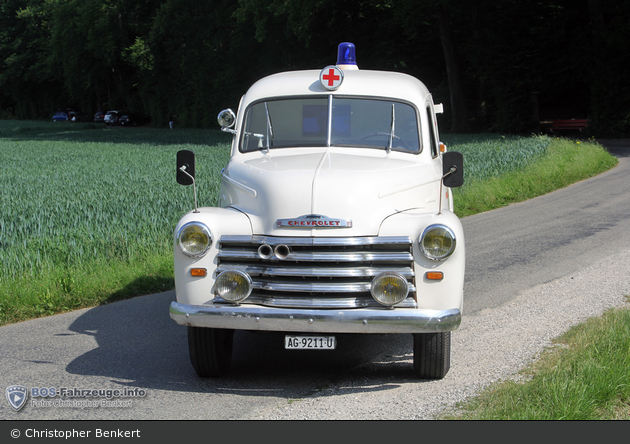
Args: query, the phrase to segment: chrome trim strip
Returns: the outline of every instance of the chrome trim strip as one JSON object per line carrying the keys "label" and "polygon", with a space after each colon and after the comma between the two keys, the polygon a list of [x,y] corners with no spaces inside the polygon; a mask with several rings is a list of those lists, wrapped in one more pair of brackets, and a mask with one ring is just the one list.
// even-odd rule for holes
{"label": "chrome trim strip", "polygon": [[[372,297],[344,297],[340,298],[326,297],[310,297],[304,296],[300,297],[252,295],[243,303],[250,305],[260,305],[269,307],[284,308],[306,308],[319,309],[342,308],[351,309],[371,307],[383,307],[383,305],[374,300]],[[397,309],[402,308],[417,308],[417,302],[411,297],[409,297],[395,306]],[[218,297],[214,301],[215,304],[232,305],[234,304]]]}
{"label": "chrome trim strip", "polygon": [[370,283],[340,283],[336,284],[313,282],[306,282],[302,283],[294,282],[283,282],[263,281],[257,280],[253,285],[254,289],[259,290],[283,292],[324,292],[328,293],[332,292],[337,293],[346,293],[369,292],[370,288]]}
{"label": "chrome trim strip", "polygon": [[367,308],[348,310],[287,309],[256,306],[224,306],[216,304],[205,306],[193,306],[172,302],[169,310],[171,318],[178,324],[191,326],[248,330],[300,332],[343,333],[423,333],[452,331],[457,329],[461,322],[461,312],[457,309],[443,310],[411,309]]}
{"label": "chrome trim strip", "polygon": [[[413,255],[409,252],[381,252],[369,251],[363,252],[349,251],[347,252],[308,252],[304,253],[296,252],[290,252],[283,260],[307,262],[348,262],[371,261],[413,261]],[[259,259],[258,253],[254,251],[233,250],[223,249],[216,255],[220,259]]]}
{"label": "chrome trim strip", "polygon": [[[364,292],[369,293],[371,288],[371,282],[350,282],[340,283],[298,282],[294,281],[280,282],[262,280],[258,279],[253,281],[252,285],[254,289],[259,290],[285,292],[307,292],[338,293],[351,293]],[[409,283],[409,292],[416,292],[415,286]]]}
{"label": "chrome trim strip", "polygon": [[286,267],[281,264],[275,265],[253,265],[223,263],[218,266],[216,273],[228,270],[239,270],[248,273],[251,277],[260,276],[267,276],[271,277],[278,276],[291,276],[328,278],[333,277],[363,277],[367,278],[376,276],[382,272],[390,271],[394,271],[398,272],[407,278],[413,278],[415,274],[414,270],[410,267],[362,267],[315,267],[311,268],[307,267]]}
{"label": "chrome trim strip", "polygon": [[232,185],[238,188],[247,194],[255,198],[257,197],[257,192],[256,190],[241,183],[230,177],[225,173],[221,173],[221,178]]}
{"label": "chrome trim strip", "polygon": [[240,244],[249,245],[270,244],[268,245],[285,244],[291,246],[358,246],[363,245],[367,246],[386,245],[410,245],[413,243],[410,237],[397,236],[389,237],[327,237],[281,237],[263,236],[223,235],[219,241],[222,244]]}

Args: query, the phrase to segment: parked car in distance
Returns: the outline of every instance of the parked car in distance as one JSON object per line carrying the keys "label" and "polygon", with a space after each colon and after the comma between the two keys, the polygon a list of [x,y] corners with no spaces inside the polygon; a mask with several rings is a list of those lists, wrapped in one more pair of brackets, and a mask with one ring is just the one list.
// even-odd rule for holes
{"label": "parked car in distance", "polygon": [[104,123],[104,121],[106,113],[102,111],[97,111],[94,116],[94,122],[97,123]]}
{"label": "parked car in distance", "polygon": [[86,113],[82,112],[73,112],[70,116],[70,121],[73,122],[86,122],[90,120],[90,116]]}
{"label": "parked car in distance", "polygon": [[129,113],[129,111],[125,110],[115,111],[117,110],[111,110],[106,113],[104,120],[106,125],[119,125],[120,123],[120,116],[125,115]]}
{"label": "parked car in distance", "polygon": [[68,121],[68,115],[67,113],[62,111],[57,111],[59,112],[55,112],[52,118],[53,121],[60,122]]}
{"label": "parked car in distance", "polygon": [[121,111],[119,118],[119,124],[123,126],[143,126],[149,124],[151,120],[150,116],[144,114],[138,113],[127,113],[123,114]]}
{"label": "parked car in distance", "polygon": [[118,111],[112,110],[110,110],[105,114],[104,121],[107,126],[115,125],[118,121]]}

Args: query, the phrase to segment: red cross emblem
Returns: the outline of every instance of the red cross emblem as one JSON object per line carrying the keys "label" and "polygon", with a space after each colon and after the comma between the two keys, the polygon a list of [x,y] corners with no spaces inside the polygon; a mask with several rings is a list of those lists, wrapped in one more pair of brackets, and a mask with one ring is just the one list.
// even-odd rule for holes
{"label": "red cross emblem", "polygon": [[330,90],[334,90],[338,88],[343,81],[343,71],[339,67],[335,66],[328,66],[321,71],[320,76],[320,81],[324,88]]}

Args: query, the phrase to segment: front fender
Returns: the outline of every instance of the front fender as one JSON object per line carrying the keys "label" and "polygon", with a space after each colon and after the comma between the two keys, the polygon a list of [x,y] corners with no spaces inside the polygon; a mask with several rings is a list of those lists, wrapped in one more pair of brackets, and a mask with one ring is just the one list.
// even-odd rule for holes
{"label": "front fender", "polygon": [[[252,228],[249,218],[242,212],[229,208],[205,207],[199,209],[199,213],[191,212],[187,213],[178,223],[174,232],[174,273],[177,301],[182,304],[201,305],[209,303],[213,298],[212,290],[215,279],[214,273],[217,266],[217,255],[221,236],[228,235],[252,235]],[[177,234],[181,226],[191,221],[197,221],[203,223],[210,229],[212,236],[212,246],[202,258],[192,258],[184,255],[178,245]],[[206,275],[202,277],[193,277],[190,272],[192,268],[206,268]]]}
{"label": "front fender", "polygon": [[[463,312],[463,290],[465,270],[465,249],[464,234],[461,222],[457,216],[449,211],[444,211],[439,215],[435,212],[428,213],[424,210],[409,210],[392,215],[383,221],[380,229],[379,236],[408,235],[413,241],[413,248],[415,279],[415,283],[417,290],[418,309],[444,310],[457,309]],[[419,245],[419,238],[425,228],[434,224],[440,224],[448,226],[455,233],[456,243],[456,248],[452,255],[443,261],[435,261],[427,259],[421,252]],[[426,278],[427,271],[441,271],[445,277],[439,281],[430,280]]]}

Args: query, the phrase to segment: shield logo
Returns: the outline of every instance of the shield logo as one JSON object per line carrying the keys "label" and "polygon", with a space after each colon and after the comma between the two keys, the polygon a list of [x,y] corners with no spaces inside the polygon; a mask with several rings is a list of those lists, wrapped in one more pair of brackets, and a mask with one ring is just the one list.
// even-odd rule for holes
{"label": "shield logo", "polygon": [[28,391],[26,387],[19,385],[15,385],[6,388],[6,397],[11,407],[18,411],[24,406],[27,400]]}

